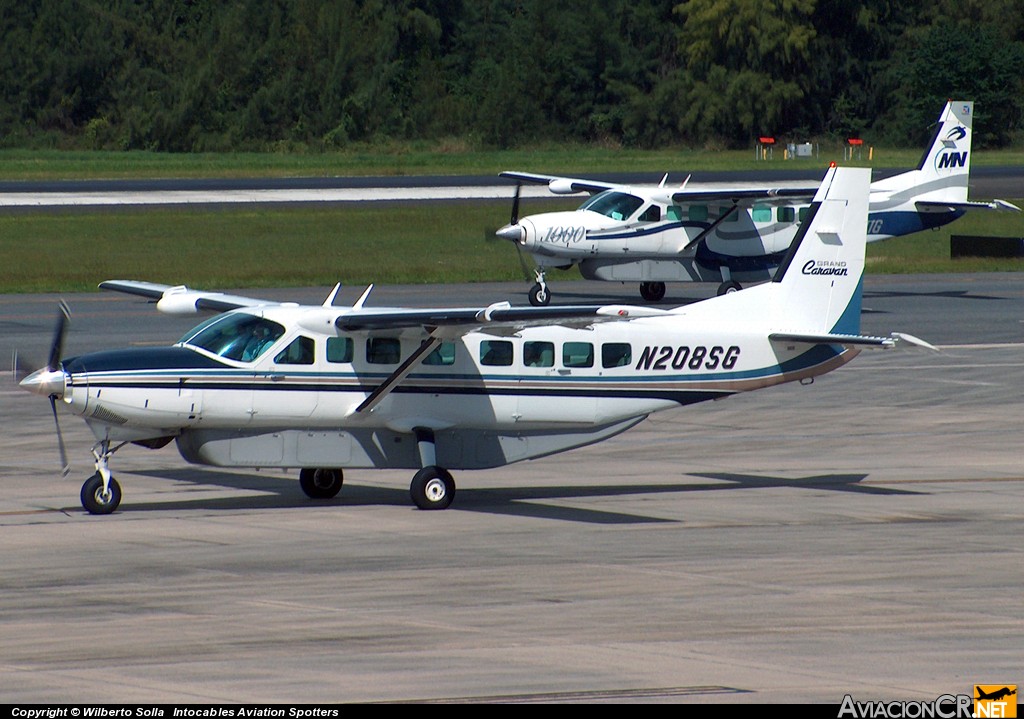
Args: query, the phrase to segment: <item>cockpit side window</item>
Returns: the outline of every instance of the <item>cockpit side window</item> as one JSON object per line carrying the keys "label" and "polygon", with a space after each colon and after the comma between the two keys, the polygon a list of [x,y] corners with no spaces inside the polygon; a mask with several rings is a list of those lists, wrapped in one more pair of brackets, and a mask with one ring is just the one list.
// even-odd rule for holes
{"label": "cockpit side window", "polygon": [[299,365],[310,365],[314,363],[314,356],[315,343],[313,339],[303,336],[298,336],[291,343],[274,358],[274,362],[278,364]]}
{"label": "cockpit side window", "polygon": [[639,221],[648,222],[657,222],[661,220],[661,210],[659,206],[653,204],[645,210],[638,218]]}
{"label": "cockpit side window", "polygon": [[579,209],[592,211],[616,220],[626,220],[645,203],[642,198],[615,190],[607,190],[594,196],[582,204]]}
{"label": "cockpit side window", "polygon": [[203,323],[195,328],[182,339],[182,343],[203,349],[226,359],[249,362],[257,359],[284,334],[285,328],[281,325],[268,319],[245,313],[228,313]]}

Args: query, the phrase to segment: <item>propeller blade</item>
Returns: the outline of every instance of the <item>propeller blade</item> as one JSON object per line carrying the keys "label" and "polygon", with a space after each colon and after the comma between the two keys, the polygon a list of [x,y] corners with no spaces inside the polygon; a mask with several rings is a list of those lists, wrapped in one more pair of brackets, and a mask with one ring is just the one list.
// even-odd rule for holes
{"label": "propeller blade", "polygon": [[60,363],[68,321],[70,320],[70,311],[67,305],[62,299],[58,306],[59,311],[53,339],[51,346],[47,368],[54,371]]}
{"label": "propeller blade", "polygon": [[67,457],[65,445],[60,427],[56,403],[56,397],[52,395],[49,398],[55,424],[59,453],[62,469],[62,476],[67,476],[70,470],[70,466]]}
{"label": "propeller blade", "polygon": [[511,218],[509,224],[514,225],[518,223],[519,215],[520,196],[521,192],[522,183],[517,183],[514,194],[512,207]]}
{"label": "propeller blade", "polygon": [[523,256],[522,249],[518,241],[515,245],[521,268],[523,272],[524,279],[528,282],[533,279],[533,275],[528,268],[524,257]]}

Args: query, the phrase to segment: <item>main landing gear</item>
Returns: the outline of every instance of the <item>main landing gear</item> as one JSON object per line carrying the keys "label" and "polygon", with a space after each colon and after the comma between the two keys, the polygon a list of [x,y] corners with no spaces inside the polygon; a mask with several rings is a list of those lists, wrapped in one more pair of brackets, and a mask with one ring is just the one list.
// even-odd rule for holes
{"label": "main landing gear", "polygon": [[335,497],[341,490],[343,483],[343,470],[339,468],[302,468],[300,472],[299,480],[301,488],[306,495],[313,499],[329,499]]}
{"label": "main landing gear", "polygon": [[[412,479],[410,486],[410,495],[413,502],[420,510],[436,510],[445,509],[451,505],[456,491],[455,481],[448,470],[436,465],[436,451],[434,434],[431,430],[424,428],[415,428],[415,433],[421,466]],[[300,486],[307,496],[314,499],[329,499],[335,497],[343,486],[343,471],[339,468],[306,468],[301,470],[299,478]]]}
{"label": "main landing gear", "polygon": [[415,431],[418,450],[422,467],[414,476],[410,486],[410,495],[417,507],[424,510],[434,510],[445,509],[450,506],[455,496],[456,486],[452,475],[445,469],[436,465],[436,450],[434,434],[430,429],[416,427]]}
{"label": "main landing gear", "polygon": [[639,289],[640,293],[643,299],[649,302],[657,302],[663,299],[666,293],[666,286],[664,282],[641,282]]}

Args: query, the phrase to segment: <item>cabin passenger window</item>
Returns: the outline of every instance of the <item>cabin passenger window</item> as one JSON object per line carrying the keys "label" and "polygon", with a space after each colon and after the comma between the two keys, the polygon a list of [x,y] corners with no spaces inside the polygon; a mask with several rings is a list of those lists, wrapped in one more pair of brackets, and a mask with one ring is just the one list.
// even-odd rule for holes
{"label": "cabin passenger window", "polygon": [[485,340],[480,342],[480,361],[482,365],[493,366],[511,366],[513,361],[513,350],[511,342],[502,340]]}
{"label": "cabin passenger window", "polygon": [[550,342],[531,341],[533,342],[525,342],[523,347],[524,357],[524,364],[528,367],[554,367],[554,344]]}
{"label": "cabin passenger window", "polygon": [[723,218],[722,223],[731,222],[736,222],[739,218],[739,211],[732,211],[734,207],[730,206],[728,207],[721,207],[719,216]]}
{"label": "cabin passenger window", "polygon": [[810,211],[810,207],[801,207],[798,213],[799,221],[802,222],[806,220],[808,216]]}
{"label": "cabin passenger window", "polygon": [[708,206],[704,205],[689,205],[687,215],[689,220],[702,222],[707,221],[709,215]]}
{"label": "cabin passenger window", "polygon": [[605,368],[627,366],[631,364],[631,345],[628,343],[606,343],[602,345],[602,366]]}
{"label": "cabin passenger window", "polygon": [[423,361],[423,365],[440,366],[450,366],[454,364],[455,360],[455,344],[452,342],[442,342],[439,346],[432,351]]}
{"label": "cabin passenger window", "polygon": [[771,207],[763,205],[755,205],[751,211],[751,216],[753,221],[762,223],[771,221],[772,217]]}
{"label": "cabin passenger window", "polygon": [[785,222],[787,223],[795,221],[795,210],[791,207],[779,207],[777,210],[777,218],[779,222]]}
{"label": "cabin passenger window", "polygon": [[366,359],[368,363],[375,364],[397,364],[400,359],[400,340],[397,338],[383,337],[372,337],[367,339],[366,348]]}
{"label": "cabin passenger window", "polygon": [[298,336],[291,343],[274,358],[274,362],[278,364],[293,365],[310,365],[314,363],[314,350],[315,344],[313,339],[302,336]]}
{"label": "cabin passenger window", "polygon": [[327,361],[330,363],[351,363],[353,358],[353,353],[354,343],[351,337],[331,337],[327,339]]}
{"label": "cabin passenger window", "polygon": [[592,367],[594,362],[594,352],[592,343],[580,342],[567,342],[563,344],[563,355],[562,362],[563,366],[568,368],[575,367]]}
{"label": "cabin passenger window", "polygon": [[682,221],[682,207],[673,205],[666,208],[666,215],[669,220],[678,221]]}

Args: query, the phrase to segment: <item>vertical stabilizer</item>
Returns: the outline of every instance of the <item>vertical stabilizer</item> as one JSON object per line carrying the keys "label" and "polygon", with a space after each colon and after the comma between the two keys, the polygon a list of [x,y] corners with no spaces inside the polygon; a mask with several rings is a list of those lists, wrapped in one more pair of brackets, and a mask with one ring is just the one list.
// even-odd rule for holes
{"label": "vertical stabilizer", "polygon": [[913,189],[914,199],[935,202],[967,202],[968,193],[973,115],[973,101],[949,100],[941,115],[931,142],[921,159],[917,169],[876,182],[872,186],[872,191],[883,192],[895,192]]}
{"label": "vertical stabilizer", "polygon": [[866,244],[870,178],[870,168],[832,168],[828,171],[790,248],[771,282],[672,310],[677,313],[706,320],[717,325],[734,324],[749,328],[762,326],[769,331],[809,334],[860,334],[861,288]]}
{"label": "vertical stabilizer", "polygon": [[831,168],[826,175],[813,201],[809,221],[805,221],[771,284],[779,286],[781,295],[775,315],[775,325],[802,331],[850,334],[859,334],[861,306],[862,282],[865,260],[866,234],[871,170],[867,168]]}

